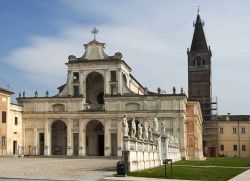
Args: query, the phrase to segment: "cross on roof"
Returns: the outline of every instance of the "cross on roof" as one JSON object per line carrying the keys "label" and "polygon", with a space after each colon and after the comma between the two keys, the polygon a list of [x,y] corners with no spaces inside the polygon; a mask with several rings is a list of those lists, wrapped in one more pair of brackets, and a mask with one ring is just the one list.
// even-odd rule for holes
{"label": "cross on roof", "polygon": [[199,10],[200,6],[198,4],[197,9],[198,7],[197,12],[198,15],[200,10],[200,8]]}
{"label": "cross on roof", "polygon": [[96,40],[96,34],[99,32],[95,26],[94,28],[91,32],[94,36],[94,40]]}

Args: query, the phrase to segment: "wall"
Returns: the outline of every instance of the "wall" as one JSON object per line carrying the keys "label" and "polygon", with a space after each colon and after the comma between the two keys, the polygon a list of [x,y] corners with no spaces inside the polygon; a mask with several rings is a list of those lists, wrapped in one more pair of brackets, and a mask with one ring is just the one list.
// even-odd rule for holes
{"label": "wall", "polygon": [[187,130],[186,134],[187,138],[187,145],[188,159],[193,159],[198,160],[203,159],[203,155],[202,136],[202,114],[200,110],[200,107],[199,102],[189,101],[187,103],[187,112],[186,117],[187,115],[186,124]]}
{"label": "wall", "polygon": [[[227,120],[229,121],[223,120],[218,121],[218,129],[219,155],[223,156],[234,157],[234,156],[239,157],[250,157],[250,123],[248,119],[236,121]],[[237,145],[237,151],[233,151],[233,145]],[[242,149],[242,145],[246,145],[246,149],[244,152]],[[242,132],[241,128],[245,127],[245,133],[242,133]],[[224,145],[224,151],[222,150],[221,149],[221,145]],[[223,133],[220,133],[220,128],[223,128]],[[236,128],[236,133],[233,133],[233,128]],[[240,130],[240,132],[239,133],[238,126]]]}

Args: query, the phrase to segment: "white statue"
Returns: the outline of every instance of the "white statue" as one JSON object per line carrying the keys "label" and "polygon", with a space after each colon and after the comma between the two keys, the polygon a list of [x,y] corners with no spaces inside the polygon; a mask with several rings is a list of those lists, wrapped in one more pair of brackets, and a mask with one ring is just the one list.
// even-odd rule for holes
{"label": "white statue", "polygon": [[165,122],[163,120],[161,123],[161,133],[162,135],[166,135],[166,129]]}
{"label": "white statue", "polygon": [[143,129],[143,138],[144,140],[148,140],[148,131],[147,122],[144,122]]}
{"label": "white statue", "polygon": [[143,123],[139,122],[138,127],[138,140],[142,140],[142,134],[143,132],[142,131],[143,127],[142,129],[142,124]]}
{"label": "white statue", "polygon": [[154,130],[153,128],[154,132],[158,133],[158,120],[156,116],[156,114],[153,120]]}
{"label": "white statue", "polygon": [[149,141],[151,141],[152,142],[153,140],[153,136],[151,127],[149,125],[148,132],[148,137]]}
{"label": "white statue", "polygon": [[136,138],[136,128],[135,117],[132,121],[132,125],[131,134],[131,138],[134,139]]}
{"label": "white statue", "polygon": [[127,120],[127,115],[124,115],[123,122],[122,121],[123,129],[123,135],[124,137],[128,137],[129,129],[129,128]]}

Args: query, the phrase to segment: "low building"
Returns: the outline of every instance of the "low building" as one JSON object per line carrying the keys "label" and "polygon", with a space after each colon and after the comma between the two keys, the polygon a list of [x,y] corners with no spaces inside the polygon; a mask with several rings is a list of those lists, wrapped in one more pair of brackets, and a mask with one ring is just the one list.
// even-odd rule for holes
{"label": "low building", "polygon": [[22,147],[22,107],[18,105],[12,104],[11,103],[11,96],[13,92],[3,88],[0,88],[0,109],[1,113],[0,132],[0,139],[1,137],[0,144],[0,155],[14,155],[19,154]]}
{"label": "low building", "polygon": [[219,154],[220,156],[235,157],[250,157],[250,115],[233,115],[227,114],[229,115],[222,115],[218,116],[218,136]]}

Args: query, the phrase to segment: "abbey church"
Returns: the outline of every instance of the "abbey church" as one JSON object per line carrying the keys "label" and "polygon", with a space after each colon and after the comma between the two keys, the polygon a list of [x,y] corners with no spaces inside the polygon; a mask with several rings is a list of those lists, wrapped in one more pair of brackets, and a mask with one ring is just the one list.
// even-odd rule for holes
{"label": "abbey church", "polygon": [[[149,90],[141,84],[133,77],[131,67],[123,60],[122,53],[118,52],[111,56],[105,53],[105,43],[98,42],[95,36],[98,30],[93,29],[94,39],[83,46],[86,52],[79,58],[71,54],[66,62],[67,70],[67,79],[65,84],[58,87],[58,94],[50,96],[48,91],[41,97],[37,92],[33,95],[29,96],[24,93],[17,98],[18,104],[22,108],[21,120],[22,140],[18,141],[16,146],[12,148],[12,142],[16,140],[11,136],[7,137],[7,143],[11,145],[8,149],[12,152],[18,153],[22,152],[26,155],[50,155],[103,156],[122,156],[123,143],[122,130],[122,122],[124,115],[127,115],[129,121],[136,120],[136,123],[147,123],[149,127],[153,127],[153,120],[156,116],[160,124],[166,126],[166,131],[171,133],[177,137],[180,149],[181,159],[203,159],[202,126],[204,117],[203,110],[200,106],[201,99],[199,97],[207,97],[210,101],[211,79],[202,72],[211,73],[210,64],[211,52],[206,43],[202,34],[203,30],[201,24],[202,23],[198,14],[196,22],[194,36],[191,48],[188,52],[189,86],[189,99],[182,89],[173,87],[171,92],[165,93],[158,91],[154,92]],[[195,79],[197,73],[201,74],[205,81],[202,85],[207,90],[202,90]],[[202,92],[206,92],[204,96]],[[203,67],[201,72],[200,67]]]}

